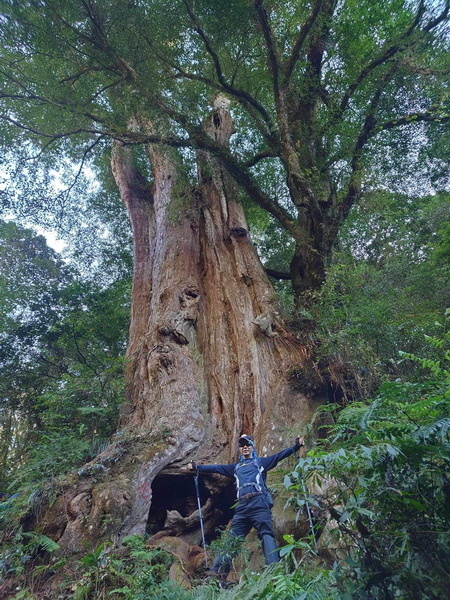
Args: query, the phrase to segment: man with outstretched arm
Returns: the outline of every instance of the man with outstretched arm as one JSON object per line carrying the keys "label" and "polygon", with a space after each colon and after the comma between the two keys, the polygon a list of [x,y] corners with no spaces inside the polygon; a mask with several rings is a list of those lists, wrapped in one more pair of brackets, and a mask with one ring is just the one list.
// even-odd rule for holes
{"label": "man with outstretched arm", "polygon": [[[187,465],[190,470],[202,473],[217,473],[230,478],[235,478],[237,493],[237,504],[230,528],[230,533],[235,537],[246,537],[253,526],[256,530],[261,543],[267,565],[279,560],[272,522],[271,509],[273,505],[272,498],[266,484],[267,471],[273,469],[280,461],[298,451],[304,444],[303,437],[298,436],[293,446],[273,455],[266,457],[258,457],[252,436],[245,434],[240,437],[239,442],[240,462],[223,465],[198,465],[192,462]],[[225,580],[231,567],[232,557],[228,554],[219,554],[215,560],[210,570],[211,574],[220,576]]]}

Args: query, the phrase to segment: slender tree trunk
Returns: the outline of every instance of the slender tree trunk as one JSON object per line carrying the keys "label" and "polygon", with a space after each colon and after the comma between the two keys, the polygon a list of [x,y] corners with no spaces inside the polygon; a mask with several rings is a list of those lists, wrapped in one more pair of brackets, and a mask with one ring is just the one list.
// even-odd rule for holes
{"label": "slender tree trunk", "polygon": [[[169,510],[173,508],[154,480],[160,476],[185,477],[178,468],[189,461],[230,462],[237,457],[237,439],[244,431],[254,434],[261,453],[271,453],[293,443],[293,434],[287,430],[308,419],[312,410],[309,401],[289,385],[289,375],[306,357],[306,351],[286,328],[276,311],[274,293],[250,239],[247,223],[232,180],[207,153],[198,152],[198,190],[181,189],[177,159],[170,151],[154,147],[148,149],[154,178],[151,189],[134,166],[130,148],[116,144],[113,151],[112,168],[122,198],[128,209],[133,231],[135,265],[132,298],[132,316],[126,366],[127,397],[122,424],[109,448],[81,470],[76,480],[40,520],[45,532],[58,540],[63,550],[85,551],[86,543],[96,546],[102,538],[113,536],[118,540],[131,533],[145,534],[153,494],[159,506]],[[226,145],[234,129],[227,108],[216,108],[205,125],[207,133]],[[220,498],[220,484],[211,486],[204,515],[216,519]],[[178,535],[198,521],[193,508],[177,521]],[[170,533],[170,523],[162,528]]]}

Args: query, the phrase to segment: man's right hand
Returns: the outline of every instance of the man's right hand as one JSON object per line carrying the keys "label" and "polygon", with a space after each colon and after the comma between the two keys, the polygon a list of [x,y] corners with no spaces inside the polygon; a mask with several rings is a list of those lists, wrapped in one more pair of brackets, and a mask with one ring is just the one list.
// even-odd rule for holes
{"label": "man's right hand", "polygon": [[187,464],[187,469],[192,472],[196,471],[197,467],[196,463],[193,461],[192,461]]}

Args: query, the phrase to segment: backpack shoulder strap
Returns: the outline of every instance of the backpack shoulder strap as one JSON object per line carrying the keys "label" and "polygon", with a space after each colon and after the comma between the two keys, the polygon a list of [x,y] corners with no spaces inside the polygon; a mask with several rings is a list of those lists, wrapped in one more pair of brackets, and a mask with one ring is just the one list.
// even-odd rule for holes
{"label": "backpack shoulder strap", "polygon": [[237,464],[235,468],[234,473],[238,498],[239,498],[240,489],[245,486],[246,487],[251,486],[255,487],[258,492],[262,491],[265,486],[262,476],[264,469],[261,464],[258,458],[254,457],[251,462],[254,464],[257,470],[256,480],[253,482],[247,482],[242,485],[239,479],[238,473],[238,469],[248,463],[244,462]]}

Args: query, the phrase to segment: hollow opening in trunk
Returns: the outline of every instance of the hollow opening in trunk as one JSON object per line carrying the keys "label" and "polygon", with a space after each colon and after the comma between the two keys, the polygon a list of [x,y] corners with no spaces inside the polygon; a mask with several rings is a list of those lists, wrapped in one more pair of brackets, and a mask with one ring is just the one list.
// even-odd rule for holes
{"label": "hollow opening in trunk", "polygon": [[[187,475],[159,474],[152,483],[152,501],[147,522],[146,533],[151,536],[158,534],[163,535],[180,537],[191,543],[201,543],[200,522],[198,516],[198,502],[193,475]],[[206,541],[208,544],[219,535],[216,529],[225,527],[232,517],[233,513],[232,507],[235,502],[235,490],[232,482],[212,493],[205,484],[204,478],[199,477],[199,489]]]}

